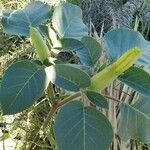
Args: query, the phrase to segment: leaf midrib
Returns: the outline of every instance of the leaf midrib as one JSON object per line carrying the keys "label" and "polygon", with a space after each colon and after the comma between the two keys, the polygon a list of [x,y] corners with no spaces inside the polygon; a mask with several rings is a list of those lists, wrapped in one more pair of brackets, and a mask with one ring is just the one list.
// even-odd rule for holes
{"label": "leaf midrib", "polygon": [[150,117],[146,114],[139,110],[137,108],[130,105],[124,103],[123,105],[125,105],[130,108],[142,115],[146,118],[150,120]]}
{"label": "leaf midrib", "polygon": [[[135,86],[137,86],[137,84],[136,83],[132,81],[128,78],[125,79],[125,78],[120,77],[120,78],[123,82],[127,82]],[[138,87],[148,92],[150,92],[150,90],[149,90],[146,88],[145,88],[142,86],[138,84]],[[138,90],[139,90],[139,89],[138,88]]]}
{"label": "leaf midrib", "polygon": [[22,91],[25,87],[30,81],[32,77],[34,77],[35,74],[40,70],[42,69],[40,67],[39,69],[35,71],[25,83],[21,89],[20,89],[12,102],[7,108],[6,110],[7,110],[16,102],[17,98]]}

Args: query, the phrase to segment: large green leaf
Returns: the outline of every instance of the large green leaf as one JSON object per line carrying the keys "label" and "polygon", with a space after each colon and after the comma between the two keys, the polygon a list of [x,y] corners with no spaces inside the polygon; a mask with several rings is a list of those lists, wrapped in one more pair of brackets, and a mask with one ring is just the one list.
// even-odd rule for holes
{"label": "large green leaf", "polygon": [[48,81],[44,69],[40,67],[41,68],[38,67],[33,63],[29,61],[21,61],[16,63],[15,63],[8,68],[5,73],[2,81],[0,99],[1,105],[3,112],[4,115],[8,115],[13,114],[20,112],[29,107],[37,100],[41,97],[48,84]]}
{"label": "large green leaf", "polygon": [[144,66],[147,68],[149,68],[150,66],[150,42],[145,40],[142,35],[138,32],[128,29],[124,29],[125,28],[121,29],[117,29],[107,32],[104,38],[108,53],[109,56],[111,60],[115,60],[119,58],[120,56],[128,50],[133,48],[136,47],[140,48],[143,52],[143,53],[142,57],[138,60],[137,65]]}
{"label": "large green leaf", "polygon": [[108,107],[108,103],[106,99],[100,94],[94,91],[87,90],[86,92],[85,90],[85,93],[87,97],[91,102],[97,106],[108,109],[109,105]]}
{"label": "large green leaf", "polygon": [[58,64],[48,67],[45,69],[50,81],[60,87],[70,91],[78,91],[82,88],[86,88],[86,87],[90,86],[90,77],[83,71],[75,67],[70,66],[72,65],[62,64]]}
{"label": "large green leaf", "polygon": [[62,46],[63,50],[68,51],[76,51],[76,53],[80,60],[82,64],[90,66],[94,66],[96,62],[97,62],[100,57],[101,53],[101,47],[99,43],[93,38],[88,36],[84,36],[81,40],[82,41],[76,40],[78,39],[66,38],[62,38],[61,41]]}
{"label": "large green leaf", "polygon": [[15,11],[8,12],[4,12],[2,17],[2,21],[4,32],[8,34],[13,34],[18,35],[29,36],[29,29],[30,25],[35,27],[38,26],[49,19],[50,19],[51,15],[51,13],[49,5],[40,1],[37,1],[33,2],[28,5],[23,9]]}
{"label": "large green leaf", "polygon": [[130,106],[126,104],[121,104],[121,114],[119,122],[119,127],[118,132],[121,138],[125,141],[131,139],[135,139],[140,141],[144,143],[150,143],[150,107],[150,98],[146,97],[140,96],[140,98],[134,105]]}
{"label": "large green leaf", "polygon": [[64,37],[68,37],[73,38],[80,39],[88,34],[88,30],[85,24],[83,23],[82,18],[82,10],[77,6],[70,3],[63,3],[55,8],[55,10],[53,14],[52,23],[54,28],[58,33],[61,38]]}
{"label": "large green leaf", "polygon": [[132,67],[125,72],[123,72],[125,73],[118,78],[125,83],[139,92],[146,96],[150,96],[150,74],[139,68],[135,67]]}
{"label": "large green leaf", "polygon": [[113,131],[111,125],[105,116],[102,114],[97,110],[91,107],[84,107],[82,103],[78,101],[73,101],[63,107],[58,114],[56,119],[54,128],[56,139],[57,144],[59,150],[108,150],[113,138]]}

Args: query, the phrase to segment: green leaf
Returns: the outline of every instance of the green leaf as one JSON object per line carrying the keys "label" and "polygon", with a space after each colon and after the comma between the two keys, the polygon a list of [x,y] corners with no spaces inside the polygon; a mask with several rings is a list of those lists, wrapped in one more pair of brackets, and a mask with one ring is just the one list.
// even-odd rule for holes
{"label": "green leaf", "polygon": [[51,40],[49,34],[49,27],[46,25],[40,25],[39,24],[38,29],[43,36],[47,38],[46,39],[49,41],[47,42],[51,42]]}
{"label": "green leaf", "polygon": [[72,38],[61,38],[60,40],[61,46],[63,51],[76,51],[80,50],[84,48],[84,44],[79,40]]}
{"label": "green leaf", "polygon": [[132,67],[125,72],[124,73],[124,74],[119,77],[120,80],[128,85],[142,94],[146,96],[150,96],[150,74],[139,68],[135,67]]}
{"label": "green leaf", "polygon": [[150,67],[150,41],[146,41],[142,35],[138,32],[134,31],[130,29],[121,28],[123,29],[118,29],[112,30],[107,33],[106,33],[104,38],[108,53],[109,56],[111,60],[115,60],[117,59],[124,53],[128,50],[136,47],[141,49],[143,51],[143,55],[142,56],[138,61],[136,64],[141,66],[145,66],[146,68]]}
{"label": "green leaf", "polygon": [[91,67],[83,65],[77,64],[66,64],[68,65],[81,70],[88,74],[88,75],[92,75]]}
{"label": "green leaf", "polygon": [[88,90],[86,91],[85,92],[85,93],[89,100],[94,104],[98,106],[103,108],[108,109],[109,105],[108,107],[108,102],[107,101],[102,95],[98,93],[93,91]]}
{"label": "green leaf", "polygon": [[3,112],[4,115],[8,115],[17,113],[22,111],[29,107],[37,100],[41,97],[44,91],[47,87],[48,86],[48,82],[46,74],[43,68],[39,67],[41,68],[38,67],[33,63],[29,61],[21,61],[11,65],[6,71],[3,78],[1,88],[1,92],[0,97],[1,105]]}
{"label": "green leaf", "polygon": [[130,139],[135,139],[147,144],[150,143],[150,131],[149,133],[150,125],[150,98],[141,96],[140,98],[134,105],[130,106],[126,104],[121,104],[121,114],[119,122],[119,127],[118,132],[122,140],[126,141]]}
{"label": "green leaf", "polygon": [[49,77],[49,79],[53,84],[57,84],[56,85],[69,91],[78,91],[82,88],[86,88],[86,87],[90,86],[90,78],[85,72],[81,70],[76,68],[77,67],[73,67],[69,65],[63,64],[58,64],[48,67],[45,69],[48,77]]}
{"label": "green leaf", "polygon": [[40,1],[36,1],[34,2],[33,2],[28,5],[23,9],[15,11],[8,12],[4,12],[2,18],[3,29],[5,33],[10,34],[18,35],[29,36],[29,26],[33,26],[34,27],[38,26],[47,21],[51,17],[51,13],[50,6],[47,4]]}
{"label": "green leaf", "polygon": [[73,101],[63,107],[58,114],[56,119],[54,129],[56,138],[56,142],[58,146],[58,149],[63,150],[108,150],[113,138],[113,132],[111,124],[109,122],[105,116],[97,110],[91,107],[84,107],[82,103],[78,101]]}
{"label": "green leaf", "polygon": [[140,95],[139,99],[133,104],[133,107],[138,109],[139,111],[143,112],[143,113],[148,115],[149,117],[150,115],[150,108],[149,110],[150,106],[150,97],[147,97]]}
{"label": "green leaf", "polygon": [[70,3],[63,3],[55,8],[53,15],[52,22],[54,28],[58,33],[61,38],[66,37],[80,39],[84,36],[88,35],[88,29],[84,23],[83,24],[82,17],[82,10],[77,6]]}
{"label": "green leaf", "polygon": [[92,66],[94,66],[99,59],[101,54],[102,49],[99,43],[93,38],[88,36],[84,36],[81,40],[82,41],[76,40],[78,39],[68,38],[62,38],[61,41],[62,46],[63,50],[68,51],[76,51],[76,53],[80,60],[83,65]]}

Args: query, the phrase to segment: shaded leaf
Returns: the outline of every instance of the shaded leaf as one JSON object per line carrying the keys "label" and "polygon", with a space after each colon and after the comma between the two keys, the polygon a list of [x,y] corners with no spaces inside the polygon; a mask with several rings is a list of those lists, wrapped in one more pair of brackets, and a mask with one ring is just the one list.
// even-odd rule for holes
{"label": "shaded leaf", "polygon": [[57,34],[54,30],[54,28],[53,30],[50,26],[48,29],[48,34],[50,38],[51,42],[51,43],[53,46],[53,48],[59,49],[60,45],[60,42],[57,36]]}
{"label": "shaded leaf", "polygon": [[4,115],[8,115],[13,114],[20,112],[29,107],[37,100],[41,97],[45,89],[47,88],[48,82],[44,69],[40,67],[39,69],[34,63],[33,63],[29,61],[22,61],[15,63],[8,68],[5,73],[2,81],[0,99],[1,105],[3,112]]}
{"label": "shaded leaf", "polygon": [[79,39],[80,39],[88,34],[88,29],[84,23],[83,24],[82,17],[82,10],[77,6],[70,3],[63,3],[55,8],[53,15],[52,22],[54,28],[58,33],[61,38],[66,37],[74,38]]}
{"label": "shaded leaf", "polygon": [[89,75],[91,75],[92,74],[91,67],[77,64],[66,64],[76,68],[81,70],[88,74]]}
{"label": "shaded leaf", "polygon": [[77,67],[73,67],[69,65],[63,64],[58,64],[48,67],[45,69],[48,77],[49,77],[49,80],[54,84],[55,84],[60,87],[70,91],[78,91],[82,88],[86,88],[86,87],[90,86],[90,78],[86,73],[81,70],[76,68]]}
{"label": "shaded leaf", "polygon": [[149,110],[150,106],[150,97],[146,97],[142,95],[140,95],[140,97],[133,105],[133,107],[137,109],[147,115],[150,116],[150,108]]}
{"label": "shaded leaf", "polygon": [[61,38],[60,40],[63,52],[64,51],[74,51],[83,50],[81,49],[85,48],[83,43],[79,40],[72,38]]}
{"label": "shaded leaf", "polygon": [[34,2],[33,2],[28,5],[23,9],[15,11],[9,12],[4,12],[2,18],[3,29],[5,33],[10,34],[18,35],[29,36],[29,26],[34,26],[34,27],[38,26],[49,19],[50,19],[51,15],[50,6],[47,4],[40,1],[36,1]]}
{"label": "shaded leaf", "polygon": [[108,109],[109,105],[108,107],[108,103],[106,99],[100,94],[96,92],[87,90],[85,93],[88,98],[91,102],[97,106]]}
{"label": "shaded leaf", "polygon": [[136,47],[140,48],[143,52],[143,53],[142,57],[138,60],[137,65],[144,66],[148,68],[149,66],[150,68],[150,42],[145,40],[143,36],[138,32],[128,29],[122,28],[124,29],[116,29],[111,31],[107,33],[106,34],[104,38],[108,53],[109,56],[111,60],[115,60],[117,59],[124,53],[128,50]]}
{"label": "shaded leaf", "polygon": [[51,40],[49,34],[49,27],[45,25],[40,25],[39,24],[38,29],[42,35],[46,37],[46,38],[50,43]]}
{"label": "shaded leaf", "polygon": [[88,36],[84,36],[81,40],[82,41],[76,40],[78,39],[69,38],[65,38],[61,39],[61,42],[63,50],[68,51],[75,51],[80,60],[83,65],[92,66],[96,65],[94,64],[99,60],[101,53],[101,49],[102,51],[100,44],[93,38]]}
{"label": "shaded leaf", "polygon": [[118,132],[122,140],[126,141],[130,139],[135,139],[140,141],[144,143],[150,143],[150,131],[149,133],[150,125],[150,108],[149,110],[150,103],[150,99],[147,97],[140,97],[140,99],[132,106],[130,106],[126,104],[121,104],[120,110],[121,108],[121,114],[119,122],[119,127]]}
{"label": "shaded leaf", "polygon": [[125,72],[124,73],[124,74],[119,77],[120,80],[128,85],[139,92],[146,96],[150,96],[150,74],[139,68],[136,67],[132,67]]}
{"label": "shaded leaf", "polygon": [[91,107],[84,107],[82,103],[78,101],[73,101],[66,105],[62,108],[61,109],[57,116],[54,128],[56,138],[57,146],[58,144],[58,149],[65,150],[80,150],[78,149],[87,150],[108,150],[113,138],[113,131],[111,125],[105,116],[97,110]]}

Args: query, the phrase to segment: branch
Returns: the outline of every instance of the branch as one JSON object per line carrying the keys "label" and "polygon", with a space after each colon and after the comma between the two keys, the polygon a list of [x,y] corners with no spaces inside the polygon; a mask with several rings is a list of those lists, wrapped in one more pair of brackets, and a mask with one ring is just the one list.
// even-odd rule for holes
{"label": "branch", "polygon": [[[59,102],[55,101],[52,106],[51,109],[48,114],[44,122],[39,130],[39,131],[43,129],[45,131],[49,123],[53,117],[55,113],[59,108],[67,103],[72,100],[76,98],[81,96],[81,92],[78,92],[70,96]],[[32,150],[34,145],[35,141],[37,141],[39,137],[39,133],[41,132],[38,132],[33,140],[34,141],[30,144],[29,149],[30,150]]]}
{"label": "branch", "polygon": [[119,103],[121,103],[121,101],[108,95],[102,95],[105,97],[111,100],[115,101]]}

